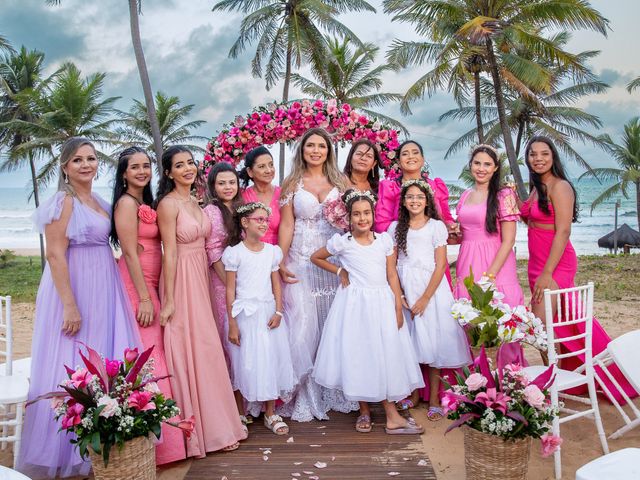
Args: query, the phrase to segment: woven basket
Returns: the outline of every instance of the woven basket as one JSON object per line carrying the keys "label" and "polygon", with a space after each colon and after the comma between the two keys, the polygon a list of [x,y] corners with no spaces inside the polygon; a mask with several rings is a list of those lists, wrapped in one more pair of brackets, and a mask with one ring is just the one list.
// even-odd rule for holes
{"label": "woven basket", "polygon": [[155,451],[153,442],[147,437],[140,436],[125,442],[121,451],[116,444],[111,448],[108,466],[105,468],[103,459],[101,454],[97,454],[89,449],[94,475],[96,480],[128,480],[132,479],[141,480],[156,480]]}
{"label": "woven basket", "polygon": [[531,446],[531,436],[523,439],[505,441],[498,437],[480,432],[469,427],[463,427],[464,433],[465,461],[466,480],[526,480]]}
{"label": "woven basket", "polygon": [[[497,368],[497,355],[499,347],[485,347],[485,353],[487,357],[490,361],[493,369]],[[471,347],[472,352],[474,360],[480,355],[481,351],[481,347]]]}

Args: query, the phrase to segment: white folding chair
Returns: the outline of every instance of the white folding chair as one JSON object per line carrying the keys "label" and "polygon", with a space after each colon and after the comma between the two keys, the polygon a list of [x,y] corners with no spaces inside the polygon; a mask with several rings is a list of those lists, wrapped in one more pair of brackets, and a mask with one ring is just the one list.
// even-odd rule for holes
{"label": "white folding chair", "polygon": [[623,418],[625,425],[609,436],[610,440],[619,438],[627,432],[640,425],[640,411],[629,397],[616,379],[606,367],[612,364],[616,365],[630,384],[636,391],[640,393],[640,330],[634,330],[612,340],[600,354],[594,357],[594,363],[601,368],[604,373],[626,402],[636,419],[630,418],[610,391],[607,385],[600,380],[600,376],[596,373],[596,379],[603,390]]}
{"label": "white folding chair", "polygon": [[[568,414],[554,419],[552,429],[554,435],[560,436],[560,425],[578,418],[588,416],[594,419],[604,454],[609,453],[607,441],[599,411],[595,384],[592,354],[592,340],[594,285],[591,281],[588,285],[551,291],[547,288],[544,292],[544,300],[548,341],[548,356],[550,365],[555,365],[556,378],[550,388],[551,401],[554,406],[559,407],[559,398],[567,399],[586,404],[590,407],[579,411],[561,407],[560,412]],[[584,356],[583,366],[573,371],[558,368],[559,360],[580,356]],[[567,327],[575,325],[579,331],[583,325],[582,333],[557,338],[553,328],[561,325]],[[578,341],[582,348],[569,352],[560,354],[556,352],[556,345],[570,341]],[[562,392],[586,384],[588,389],[588,398],[571,395]],[[561,479],[561,453],[558,449],[554,454],[555,479]],[[545,370],[546,366],[532,366],[525,368],[528,378],[534,378]],[[554,319],[552,306],[555,300],[557,311]]]}
{"label": "white folding chair", "polygon": [[13,443],[14,465],[18,456],[20,445],[24,410],[28,395],[29,383],[27,377],[12,374],[13,357],[12,344],[11,297],[0,297],[0,356],[4,357],[6,368],[6,375],[0,376],[0,428],[0,441],[3,450],[7,448],[7,443]]}
{"label": "white folding chair", "polygon": [[598,458],[579,468],[576,472],[576,480],[627,480],[640,478],[640,448],[626,448],[603,456]]}

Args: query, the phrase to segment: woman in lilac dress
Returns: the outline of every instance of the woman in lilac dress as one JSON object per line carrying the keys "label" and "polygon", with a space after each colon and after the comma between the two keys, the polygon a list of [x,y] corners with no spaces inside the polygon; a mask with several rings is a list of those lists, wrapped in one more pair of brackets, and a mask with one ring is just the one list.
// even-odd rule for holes
{"label": "woman in lilac dress", "polygon": [[[74,368],[82,363],[78,351],[83,343],[109,359],[122,358],[125,348],[142,348],[129,300],[121,282],[109,242],[111,208],[108,203],[92,192],[92,182],[99,166],[95,149],[88,139],[72,138],[63,145],[60,157],[60,175],[58,192],[35,211],[34,220],[38,228],[45,233],[47,244],[47,265],[43,273],[36,301],[36,310],[32,349],[32,366],[29,399],[59,389],[58,385],[66,378],[65,365]],[[70,443],[71,436],[58,432],[59,426],[48,401],[42,401],[30,405],[26,410],[22,442],[17,468],[33,478],[85,475],[90,471],[90,462],[82,460],[76,447]]]}

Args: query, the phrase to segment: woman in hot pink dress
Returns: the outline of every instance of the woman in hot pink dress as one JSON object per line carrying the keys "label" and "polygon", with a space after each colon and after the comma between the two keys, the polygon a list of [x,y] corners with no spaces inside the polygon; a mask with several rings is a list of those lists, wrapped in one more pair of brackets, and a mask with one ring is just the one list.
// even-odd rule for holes
{"label": "woman in hot pink dress", "polygon": [[423,178],[433,190],[438,213],[443,222],[449,227],[456,224],[450,212],[448,204],[449,193],[445,183],[439,178],[431,179],[423,170],[425,162],[421,145],[411,139],[401,144],[399,148],[399,163],[402,175],[396,179],[380,181],[378,191],[378,200],[375,210],[375,223],[374,228],[377,233],[386,232],[390,224],[398,219],[401,186],[404,181]]}
{"label": "woman in hot pink dress", "polygon": [[[145,349],[153,346],[154,374],[158,376],[167,376],[167,371],[163,341],[163,333],[158,318],[160,302],[158,293],[162,256],[159,232],[156,220],[156,213],[151,207],[153,200],[150,184],[152,168],[150,160],[144,149],[137,147],[129,147],[120,153],[114,184],[112,227],[110,236],[112,244],[122,249],[122,255],[118,262],[119,271],[133,308],[142,342]],[[160,443],[156,447],[156,463],[160,465],[184,459],[186,455],[183,434],[179,429],[163,424]],[[169,379],[159,380],[158,385],[166,398],[173,398]]]}
{"label": "woman in hot pink dress", "polygon": [[[530,139],[525,150],[525,157],[530,176],[531,192],[529,197],[521,206],[521,216],[528,224],[528,238],[529,252],[528,273],[529,283],[532,294],[532,310],[541,319],[545,320],[543,293],[546,288],[553,290],[573,287],[578,265],[576,253],[570,241],[571,224],[577,220],[578,214],[576,191],[566,176],[556,148],[548,137],[536,136]],[[594,357],[607,347],[610,337],[594,317],[592,337]],[[616,366],[610,366],[609,370],[632,399],[637,395]],[[558,337],[568,337],[579,333],[576,325],[559,327],[554,329]],[[569,351],[582,350],[582,341],[565,341],[561,346]],[[564,362],[563,367],[569,369],[575,369],[584,361],[582,355],[579,361],[576,356]],[[620,402],[625,403],[615,388],[609,389]],[[607,375],[600,373],[601,380],[610,385]],[[555,317],[555,301],[553,313]]]}
{"label": "woman in hot pink dress", "polygon": [[[496,150],[488,145],[479,145],[472,150],[469,167],[476,184],[461,195],[456,211],[462,234],[462,239],[456,267],[456,284],[454,292],[455,298],[470,298],[463,282],[472,268],[475,281],[479,281],[483,276],[494,282],[497,290],[504,294],[504,302],[511,306],[524,305],[524,296],[517,277],[516,260],[513,249],[516,233],[516,223],[520,217],[516,196],[512,190],[500,186],[500,164]],[[499,368],[510,363],[526,364],[522,346],[514,343],[505,344],[499,349],[497,359]]]}
{"label": "woman in hot pink dress", "polygon": [[239,419],[222,347],[212,311],[209,288],[209,275],[205,241],[211,230],[210,220],[202,211],[190,193],[197,176],[197,167],[190,151],[183,146],[172,146],[164,152],[162,160],[163,171],[158,190],[158,223],[163,245],[163,259],[160,295],[162,306],[159,317],[160,324],[165,326],[164,335],[165,353],[174,397],[184,417],[195,416],[195,432],[187,441],[187,457],[204,457],[207,452],[236,449],[247,434]]}
{"label": "woman in hot pink dress", "polygon": [[[278,235],[280,220],[280,207],[279,200],[281,191],[279,186],[271,184],[275,177],[275,169],[272,155],[266,147],[260,146],[248,152],[245,157],[244,162],[244,167],[239,173],[243,188],[242,193],[242,197],[246,203],[257,202],[263,203],[271,208],[271,214],[269,218],[268,230],[260,240],[274,245],[278,245]],[[253,182],[252,186],[248,185]]]}

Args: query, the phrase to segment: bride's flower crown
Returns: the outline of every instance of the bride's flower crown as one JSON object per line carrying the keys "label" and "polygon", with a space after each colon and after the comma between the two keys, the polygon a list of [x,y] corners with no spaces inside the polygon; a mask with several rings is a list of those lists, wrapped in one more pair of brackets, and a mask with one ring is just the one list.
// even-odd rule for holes
{"label": "bride's flower crown", "polygon": [[414,185],[420,187],[428,192],[433,196],[434,192],[430,185],[425,181],[421,179],[411,179],[413,180],[408,180],[402,183],[402,189],[405,190]]}
{"label": "bride's flower crown", "polygon": [[251,213],[256,210],[261,209],[265,210],[270,217],[272,212],[271,208],[267,206],[261,202],[251,202],[242,205],[236,209],[237,214]]}
{"label": "bride's flower crown", "polygon": [[376,199],[374,195],[368,190],[364,191],[354,190],[354,191],[350,193],[345,197],[344,202],[344,203],[348,205],[353,199],[361,197],[364,197],[370,200],[373,205],[377,204],[376,203]]}
{"label": "bride's flower crown", "polygon": [[474,153],[480,149],[484,148],[492,151],[497,155],[495,156],[499,156],[498,150],[493,146],[488,144],[479,144],[477,145],[476,145],[471,148],[470,154],[472,157]]}

